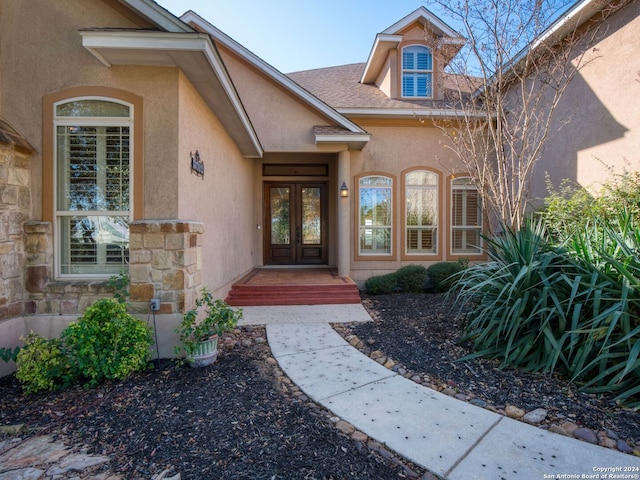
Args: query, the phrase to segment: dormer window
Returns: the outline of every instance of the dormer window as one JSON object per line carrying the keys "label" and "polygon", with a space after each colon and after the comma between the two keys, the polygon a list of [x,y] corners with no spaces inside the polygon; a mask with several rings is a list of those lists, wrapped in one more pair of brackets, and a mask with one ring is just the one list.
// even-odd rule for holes
{"label": "dormer window", "polygon": [[402,97],[432,98],[432,86],[433,66],[431,49],[424,46],[415,45],[406,47],[402,51]]}

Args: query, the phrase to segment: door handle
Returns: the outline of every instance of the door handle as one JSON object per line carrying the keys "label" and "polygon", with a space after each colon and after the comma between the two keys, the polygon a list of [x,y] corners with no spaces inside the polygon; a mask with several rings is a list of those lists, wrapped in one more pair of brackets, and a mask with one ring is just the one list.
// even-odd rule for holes
{"label": "door handle", "polygon": [[296,227],[296,240],[299,245],[301,242],[301,229],[298,225],[298,227]]}

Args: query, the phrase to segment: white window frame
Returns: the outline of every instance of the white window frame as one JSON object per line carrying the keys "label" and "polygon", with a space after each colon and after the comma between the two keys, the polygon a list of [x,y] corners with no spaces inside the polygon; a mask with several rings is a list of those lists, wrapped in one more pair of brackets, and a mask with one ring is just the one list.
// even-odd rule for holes
{"label": "white window frame", "polygon": [[[404,176],[405,197],[404,220],[405,236],[404,247],[404,254],[407,256],[438,256],[440,247],[438,239],[439,235],[439,191],[440,177],[437,173],[427,169],[422,168],[406,172]],[[408,211],[410,199],[409,197],[410,191],[423,190],[433,191],[433,195],[435,200],[435,223],[428,225],[408,225]],[[425,251],[418,249],[418,251],[409,251],[407,243],[409,239],[409,230],[419,230],[419,240],[423,232],[431,230],[433,233],[434,251]],[[435,185],[428,185],[410,184],[408,178],[410,175],[422,172],[426,173],[435,178]],[[420,246],[420,239],[418,243]]]}
{"label": "white window frame", "polygon": [[[357,213],[358,231],[358,255],[362,257],[391,257],[394,251],[393,238],[393,226],[394,204],[393,199],[394,191],[393,178],[382,174],[372,174],[363,176],[358,179],[358,209]],[[390,202],[389,211],[389,223],[386,225],[365,225],[361,224],[361,217],[360,213],[361,205],[361,189],[388,189]],[[375,239],[374,231],[383,229],[389,231],[389,248],[388,252],[370,251],[362,250],[362,235],[371,235],[372,239]],[[388,180],[389,184],[375,185],[363,185],[362,181],[368,178],[377,178]]]}
{"label": "white window frame", "polygon": [[[470,177],[466,176],[452,178],[450,186],[450,206],[451,210],[450,235],[450,247],[451,255],[456,256],[479,256],[483,254],[483,241],[481,236],[483,229],[483,220],[482,201],[478,190]],[[454,225],[454,191],[475,192],[477,195],[477,205],[478,225]],[[454,231],[461,231],[463,234],[463,245],[469,245],[466,239],[466,233],[469,231],[475,231],[480,244],[476,246],[477,250],[456,250],[454,247]],[[467,195],[463,195],[462,199],[463,203],[462,208],[464,223],[466,223]],[[468,183],[460,183],[456,184],[456,181],[465,180]]]}
{"label": "white window frame", "polygon": [[[69,247],[68,242],[62,240],[61,221],[63,217],[77,216],[79,212],[85,217],[98,216],[113,216],[126,217],[129,223],[133,220],[134,202],[134,122],[135,112],[133,104],[116,98],[101,96],[82,96],[67,98],[53,103],[53,138],[54,142],[53,169],[54,176],[53,189],[54,220],[53,224],[54,246],[54,267],[56,279],[78,279],[97,280],[110,278],[115,273],[111,272],[105,273],[62,273],[62,246]],[[117,127],[129,127],[129,211],[92,210],[60,210],[58,200],[59,169],[58,148],[58,126]],[[84,100],[95,100],[108,102],[126,106],[129,110],[129,117],[57,116],[57,107],[65,104]]]}
{"label": "white window frame", "polygon": [[[401,60],[401,90],[403,98],[432,99],[434,90],[433,79],[434,75],[433,70],[433,55],[432,51],[429,47],[422,45],[409,45],[402,48]],[[430,68],[426,69],[418,69],[417,54],[421,51],[427,51],[430,58]],[[414,54],[414,64],[415,68],[405,68],[405,54],[411,50],[413,51],[408,53]],[[418,79],[424,77],[426,82],[426,95],[418,95]],[[405,93],[405,78],[411,78],[413,85],[414,95],[409,95]]]}

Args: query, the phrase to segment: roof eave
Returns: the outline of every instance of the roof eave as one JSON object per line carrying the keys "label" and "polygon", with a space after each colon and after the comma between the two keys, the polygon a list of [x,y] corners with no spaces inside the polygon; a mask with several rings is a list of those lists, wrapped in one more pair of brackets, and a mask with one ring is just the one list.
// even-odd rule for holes
{"label": "roof eave", "polygon": [[421,6],[417,9],[389,27],[382,32],[384,34],[396,34],[413,23],[420,20],[428,22],[432,26],[436,28],[443,36],[455,37],[459,37],[460,34],[427,9]]}
{"label": "roof eave", "polygon": [[351,118],[384,118],[407,119],[444,118],[469,118],[469,113],[462,110],[452,109],[408,109],[368,108],[339,108],[340,113]]}
{"label": "roof eave", "polygon": [[365,133],[360,127],[343,116],[334,109],[310,93],[288,77],[232,39],[207,21],[192,11],[188,11],[180,19],[186,23],[192,23],[210,35],[215,41],[220,43],[253,66],[307,104],[329,119],[333,121],[339,126],[344,128],[354,133]]}
{"label": "roof eave", "polygon": [[370,140],[371,134],[346,135],[344,134],[327,134],[315,133],[315,144],[346,144],[349,150],[353,150],[360,151],[365,147]]}
{"label": "roof eave", "polygon": [[210,108],[214,112],[238,146],[244,157],[262,157],[263,150],[257,135],[217,52],[208,35],[199,33],[108,31],[85,30],[81,32],[83,46],[107,67],[115,65],[174,66],[181,69],[189,79]]}
{"label": "roof eave", "polygon": [[153,1],[147,0],[117,0],[122,4],[136,11],[140,15],[157,27],[168,32],[180,33],[181,32],[193,32],[192,28],[165,9]]}
{"label": "roof eave", "polygon": [[402,42],[403,37],[399,35],[377,34],[371,51],[363,72],[360,82],[364,84],[370,84],[374,83],[382,67],[388,56],[389,51],[397,48],[397,46]]}

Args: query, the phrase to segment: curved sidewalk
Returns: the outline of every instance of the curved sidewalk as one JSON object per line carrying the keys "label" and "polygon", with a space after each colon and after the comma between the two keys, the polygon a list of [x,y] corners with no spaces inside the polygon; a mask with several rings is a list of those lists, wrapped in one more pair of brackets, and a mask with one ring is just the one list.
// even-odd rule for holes
{"label": "curved sidewalk", "polygon": [[359,310],[344,311],[301,308],[294,309],[276,308],[274,317],[269,317],[267,309],[248,312],[250,317],[263,317],[267,326],[268,341],[273,354],[283,370],[308,396],[360,430],[404,457],[443,478],[454,480],[480,479],[639,478],[640,458],[635,457],[540,429],[455,399],[413,382],[380,365],[348,344],[327,322],[335,322],[334,313],[364,319]]}

